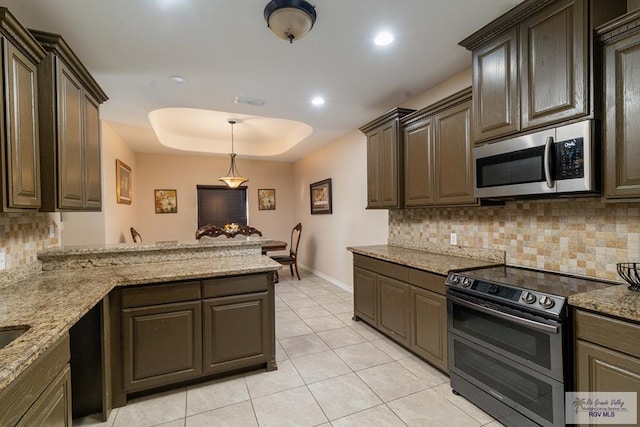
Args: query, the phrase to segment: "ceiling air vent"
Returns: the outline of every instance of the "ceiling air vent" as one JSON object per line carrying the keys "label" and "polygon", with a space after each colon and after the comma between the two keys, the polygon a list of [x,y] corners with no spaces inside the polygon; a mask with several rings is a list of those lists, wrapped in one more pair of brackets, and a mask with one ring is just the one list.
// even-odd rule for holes
{"label": "ceiling air vent", "polygon": [[236,96],[234,100],[235,105],[236,104],[246,104],[256,106],[263,106],[265,102],[265,100],[261,99],[243,96]]}

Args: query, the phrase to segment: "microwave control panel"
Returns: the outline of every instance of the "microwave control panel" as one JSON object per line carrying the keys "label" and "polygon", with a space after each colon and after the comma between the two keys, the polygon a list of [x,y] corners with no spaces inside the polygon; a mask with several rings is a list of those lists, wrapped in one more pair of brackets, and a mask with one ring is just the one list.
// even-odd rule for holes
{"label": "microwave control panel", "polygon": [[584,142],[583,138],[569,139],[571,140],[560,141],[555,143],[556,166],[555,171],[557,176],[553,177],[557,180],[580,178],[584,178]]}

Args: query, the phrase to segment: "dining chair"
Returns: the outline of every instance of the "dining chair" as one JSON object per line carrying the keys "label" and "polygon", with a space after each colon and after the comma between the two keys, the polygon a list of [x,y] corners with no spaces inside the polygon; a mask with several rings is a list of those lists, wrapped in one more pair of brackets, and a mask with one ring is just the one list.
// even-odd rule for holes
{"label": "dining chair", "polygon": [[135,228],[131,227],[130,230],[132,236],[133,242],[142,242],[142,238]]}
{"label": "dining chair", "polygon": [[[294,267],[298,280],[301,280],[300,277],[297,264],[298,252],[298,247],[300,240],[302,225],[303,224],[299,223],[292,229],[291,235],[290,250],[289,255],[281,255],[271,256],[272,259],[278,262],[283,265],[288,265],[290,269],[292,277],[293,277],[293,273]],[[276,270],[276,278],[278,278],[278,274]]]}

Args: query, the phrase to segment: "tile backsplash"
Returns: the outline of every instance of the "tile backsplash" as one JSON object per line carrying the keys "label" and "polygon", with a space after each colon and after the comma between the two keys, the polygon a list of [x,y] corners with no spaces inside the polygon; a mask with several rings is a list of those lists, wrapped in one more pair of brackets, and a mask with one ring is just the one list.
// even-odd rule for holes
{"label": "tile backsplash", "polygon": [[[40,267],[37,257],[37,252],[43,249],[52,247],[59,246],[57,223],[54,217],[60,214],[36,213],[0,213],[0,248],[5,251],[6,270],[0,271],[0,284],[22,278],[38,271]],[[54,225],[54,238],[49,237],[49,225]]]}
{"label": "tile backsplash", "polygon": [[605,204],[598,198],[582,198],[524,201],[507,201],[505,206],[393,210],[389,211],[389,244],[420,248],[431,244],[442,245],[449,244],[450,232],[456,232],[458,245],[462,246],[506,251],[506,264],[563,272],[605,279],[620,281],[616,268],[617,262],[640,262],[640,204],[627,203]]}

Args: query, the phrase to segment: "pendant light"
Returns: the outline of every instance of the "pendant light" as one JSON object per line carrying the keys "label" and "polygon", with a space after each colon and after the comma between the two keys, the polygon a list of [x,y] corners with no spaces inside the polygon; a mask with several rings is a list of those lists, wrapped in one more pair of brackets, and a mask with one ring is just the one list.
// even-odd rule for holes
{"label": "pendant light", "polygon": [[237,170],[235,159],[236,155],[234,152],[234,143],[233,126],[236,122],[233,120],[229,120],[228,122],[231,126],[231,141],[232,149],[230,154],[231,160],[230,167],[227,176],[221,177],[220,176],[219,180],[226,184],[228,187],[233,189],[237,188],[242,184],[249,181],[248,179],[241,176]]}
{"label": "pendant light", "polygon": [[264,10],[264,17],[267,22],[268,26],[277,37],[287,40],[291,43],[302,38],[312,29],[316,19],[316,12],[314,6],[304,0],[271,0],[266,6]]}

